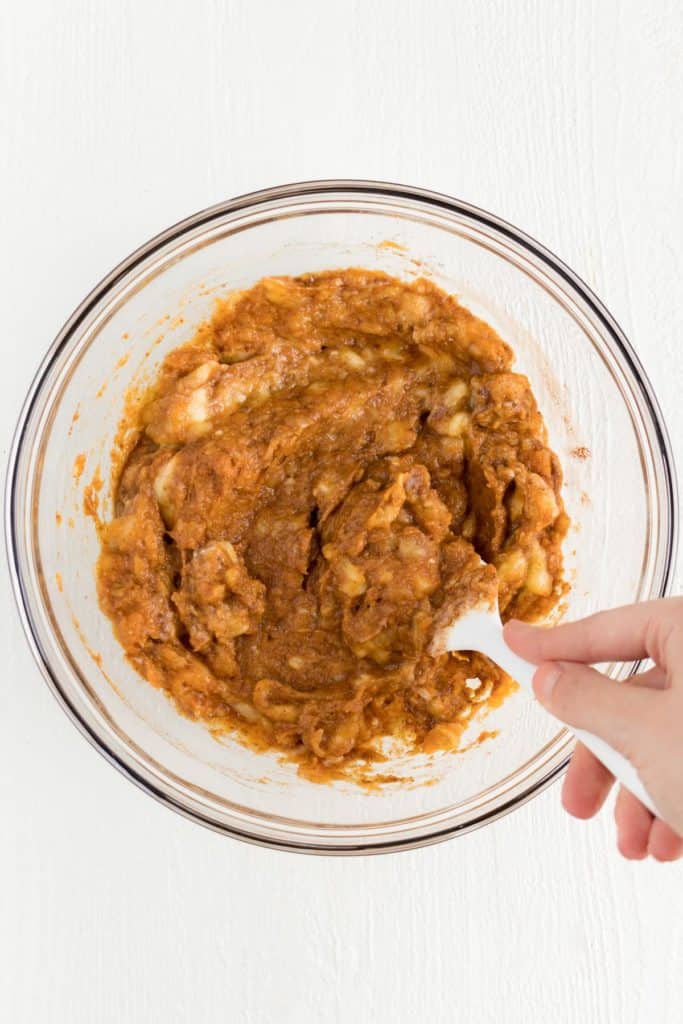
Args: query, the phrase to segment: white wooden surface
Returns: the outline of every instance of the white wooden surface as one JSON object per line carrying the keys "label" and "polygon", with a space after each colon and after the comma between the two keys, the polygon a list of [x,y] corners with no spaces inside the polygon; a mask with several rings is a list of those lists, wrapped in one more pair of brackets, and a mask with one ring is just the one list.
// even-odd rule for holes
{"label": "white wooden surface", "polygon": [[[674,440],[683,441],[683,152],[683,12],[677,0],[374,1],[331,4],[321,0],[204,2],[15,0],[2,6],[0,29],[2,374],[0,411],[3,454],[24,391],[51,336],[87,290],[134,246],[175,219],[227,196],[292,179],[340,176],[376,177],[438,188],[498,212],[547,243],[593,284],[631,336],[654,382]],[[627,864],[615,855],[610,813],[587,825],[562,815],[557,788],[488,829],[441,847],[391,857],[339,860],[286,856],[240,845],[188,824],[130,786],[79,737],[52,699],[31,662],[3,577],[0,613],[4,667],[0,685],[0,1018],[9,1024],[119,1022],[447,1022],[679,1022],[683,1015],[683,865]]]}

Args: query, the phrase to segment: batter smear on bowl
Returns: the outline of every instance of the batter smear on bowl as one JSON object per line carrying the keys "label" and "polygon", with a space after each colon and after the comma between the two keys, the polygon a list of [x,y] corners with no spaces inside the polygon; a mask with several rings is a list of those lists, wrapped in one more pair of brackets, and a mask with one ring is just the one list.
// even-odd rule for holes
{"label": "batter smear on bowl", "polygon": [[539,619],[563,594],[561,544],[568,525],[560,493],[561,471],[526,377],[512,373],[513,351],[492,329],[427,279],[406,283],[381,273],[350,269],[262,280],[249,290],[228,296],[191,342],[171,352],[135,416],[136,443],[115,483],[115,518],[103,528],[98,575],[100,601],[131,664],[151,683],[166,690],[182,713],[261,749],[275,749],[297,760],[310,778],[353,773],[354,766],[382,759],[383,741],[390,736],[416,752],[455,748],[472,714],[502,699],[512,686],[505,674],[480,654],[431,656],[427,649],[437,623],[455,615],[464,593],[474,598],[497,581],[502,618]]}

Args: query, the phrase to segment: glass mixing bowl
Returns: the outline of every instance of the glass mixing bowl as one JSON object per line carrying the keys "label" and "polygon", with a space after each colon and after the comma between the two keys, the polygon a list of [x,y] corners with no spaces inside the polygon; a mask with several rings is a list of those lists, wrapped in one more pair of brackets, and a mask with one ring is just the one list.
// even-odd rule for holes
{"label": "glass mixing bowl", "polygon": [[[529,376],[565,471],[564,496],[573,525],[565,546],[571,589],[566,614],[576,618],[600,608],[665,594],[675,548],[677,506],[672,458],[661,415],[646,376],[618,325],[582,281],[542,246],[500,219],[452,198],[413,188],[363,181],[323,181],[274,188],[228,201],[182,221],[137,250],[94,289],[64,326],[44,360],[24,406],[11,455],[7,494],[7,529],[11,574],[28,639],[49,686],[83,735],[129,779],[187,817],[233,836],[281,849],[340,854],[380,852],[418,846],[463,833],[491,821],[538,793],[563,771],[571,751],[572,737],[521,691],[474,729],[500,730],[497,736],[464,752],[402,759],[381,767],[404,780],[369,792],[350,784],[314,785],[274,756],[256,754],[230,739],[218,741],[202,726],[179,716],[167,698],[131,671],[98,605],[94,571],[99,548],[95,522],[84,511],[84,490],[98,466],[105,485],[100,494],[102,516],[111,515],[110,456],[128,389],[146,384],[168,351],[189,339],[211,311],[216,295],[251,285],[264,275],[292,274],[353,265],[379,269],[407,278],[426,274],[497,328],[517,352],[517,368]],[[610,675],[624,679],[637,665],[607,665]]]}

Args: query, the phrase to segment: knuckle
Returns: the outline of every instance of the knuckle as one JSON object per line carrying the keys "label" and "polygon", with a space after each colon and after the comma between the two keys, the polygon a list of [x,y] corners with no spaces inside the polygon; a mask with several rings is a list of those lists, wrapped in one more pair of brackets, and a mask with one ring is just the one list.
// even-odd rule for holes
{"label": "knuckle", "polygon": [[683,630],[683,602],[679,608],[669,607],[662,609],[663,614],[654,616],[648,620],[645,632],[645,648],[650,658],[659,666],[665,666],[674,642]]}
{"label": "knuckle", "polygon": [[556,629],[546,627],[538,628],[534,641],[533,660],[538,664],[550,661],[554,659],[558,645],[558,638]]}

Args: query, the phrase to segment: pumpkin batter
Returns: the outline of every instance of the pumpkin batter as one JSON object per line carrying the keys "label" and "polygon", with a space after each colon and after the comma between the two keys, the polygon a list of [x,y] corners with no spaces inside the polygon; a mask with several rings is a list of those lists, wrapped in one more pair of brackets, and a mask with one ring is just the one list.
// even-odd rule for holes
{"label": "pumpkin batter", "polygon": [[561,472],[526,377],[511,372],[513,351],[492,329],[427,279],[406,283],[380,273],[350,269],[266,280],[223,301],[191,342],[171,352],[132,424],[138,439],[115,483],[116,516],[103,530],[98,575],[100,601],[130,662],[148,681],[168,692],[183,713],[219,731],[231,731],[259,749],[274,748],[298,760],[307,774],[343,773],[382,757],[382,740],[391,735],[415,750],[455,749],[471,715],[507,694],[512,682],[481,654],[431,656],[428,648],[435,629],[463,602],[497,586],[503,618],[538,619],[563,594],[561,543],[568,525],[560,494]]}

